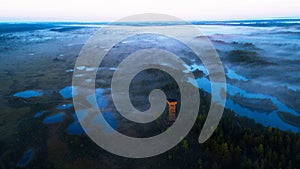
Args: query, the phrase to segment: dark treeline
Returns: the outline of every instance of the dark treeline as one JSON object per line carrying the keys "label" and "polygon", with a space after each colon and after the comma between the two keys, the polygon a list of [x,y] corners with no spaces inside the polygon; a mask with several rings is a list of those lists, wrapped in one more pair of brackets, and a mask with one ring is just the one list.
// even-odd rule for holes
{"label": "dark treeline", "polygon": [[[203,145],[204,153],[201,166],[198,168],[245,168],[268,169],[276,168],[279,169],[300,169],[300,135],[298,134],[281,131],[270,127],[266,127],[256,124],[249,124],[248,119],[234,117],[233,112],[227,112],[227,118],[223,118],[222,121],[212,137]],[[199,115],[200,121],[205,121],[205,115]],[[240,120],[235,121],[236,119]]]}

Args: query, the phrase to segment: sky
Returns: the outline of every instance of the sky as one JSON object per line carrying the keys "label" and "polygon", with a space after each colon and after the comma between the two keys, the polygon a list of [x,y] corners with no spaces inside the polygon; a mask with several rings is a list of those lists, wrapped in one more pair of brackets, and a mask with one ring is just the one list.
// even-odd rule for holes
{"label": "sky", "polygon": [[171,15],[186,20],[221,20],[244,19],[279,18],[294,17],[300,17],[300,0],[0,0],[0,20],[5,21],[16,21],[20,20],[31,21],[114,21],[127,16],[144,13],[159,13]]}

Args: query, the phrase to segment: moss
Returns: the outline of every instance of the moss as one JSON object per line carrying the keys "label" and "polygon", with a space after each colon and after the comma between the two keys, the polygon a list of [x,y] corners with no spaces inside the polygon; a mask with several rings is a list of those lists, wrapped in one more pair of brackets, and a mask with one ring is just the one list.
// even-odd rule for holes
{"label": "moss", "polygon": [[241,50],[231,50],[228,55],[228,59],[233,62],[237,62],[248,63],[256,63],[254,64],[259,65],[272,64],[272,63],[265,60],[256,52],[255,51]]}

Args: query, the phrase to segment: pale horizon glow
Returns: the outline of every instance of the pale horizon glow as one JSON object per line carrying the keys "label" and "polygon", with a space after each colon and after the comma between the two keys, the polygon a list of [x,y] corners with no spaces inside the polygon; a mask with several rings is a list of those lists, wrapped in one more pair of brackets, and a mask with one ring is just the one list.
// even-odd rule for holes
{"label": "pale horizon glow", "polygon": [[257,0],[210,0],[206,1],[200,0],[109,0],[105,1],[101,0],[75,0],[71,1],[63,0],[0,0],[0,20],[3,21],[83,21],[112,21],[131,15],[145,13],[158,13],[171,15],[186,20],[218,20],[251,19],[274,18],[281,18],[300,17],[299,0],[263,0],[265,1]]}

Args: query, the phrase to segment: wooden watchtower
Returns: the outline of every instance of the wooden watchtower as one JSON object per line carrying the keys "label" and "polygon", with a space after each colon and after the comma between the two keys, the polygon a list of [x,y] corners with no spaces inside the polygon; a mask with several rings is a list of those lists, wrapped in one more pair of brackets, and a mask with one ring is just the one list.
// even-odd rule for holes
{"label": "wooden watchtower", "polygon": [[171,121],[175,121],[176,119],[176,110],[177,100],[173,99],[168,99],[167,101],[169,109],[168,116],[168,120]]}

